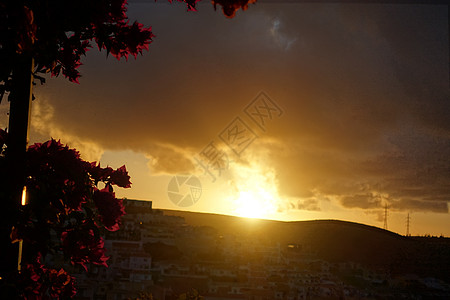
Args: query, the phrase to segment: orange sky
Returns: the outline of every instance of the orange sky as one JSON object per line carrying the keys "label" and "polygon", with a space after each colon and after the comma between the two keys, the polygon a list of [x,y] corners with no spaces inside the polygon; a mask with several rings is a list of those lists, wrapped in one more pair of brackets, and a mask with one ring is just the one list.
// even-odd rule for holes
{"label": "orange sky", "polygon": [[[120,61],[92,49],[82,63],[80,85],[70,83],[62,78],[49,78],[46,85],[36,87],[32,118],[32,142],[41,141],[53,136],[80,150],[83,157],[116,167],[126,163],[134,186],[129,190],[119,190],[117,195],[131,198],[152,200],[155,207],[252,216],[285,220],[324,219],[342,219],[383,227],[384,205],[389,205],[388,228],[404,235],[406,231],[406,215],[411,214],[411,234],[450,235],[450,122],[447,8],[438,6],[384,5],[349,5],[256,3],[230,21],[208,3],[200,4],[198,12],[187,12],[183,4],[149,3],[130,3],[128,16],[152,27],[156,36],[148,52],[136,60]],[[171,180],[177,175],[195,176],[201,184],[201,194],[193,205],[182,207],[173,203],[168,192]],[[213,151],[213,145],[222,156],[222,171],[212,168],[214,177],[199,166],[198,159],[205,160],[202,151]],[[0,126],[7,126],[7,102],[0,104]],[[179,192],[185,196],[193,191],[185,184]],[[261,116],[252,115],[258,106]],[[245,129],[243,137],[235,135]],[[271,104],[271,111],[263,104]]]}

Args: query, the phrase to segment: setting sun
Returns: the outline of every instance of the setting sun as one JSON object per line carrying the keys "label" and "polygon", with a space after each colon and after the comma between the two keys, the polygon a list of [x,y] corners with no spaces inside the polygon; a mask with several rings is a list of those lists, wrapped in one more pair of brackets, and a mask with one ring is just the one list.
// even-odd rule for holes
{"label": "setting sun", "polygon": [[278,191],[278,185],[276,176],[272,169],[268,167],[263,163],[263,159],[254,157],[249,164],[234,164],[232,167],[233,176],[235,180],[230,183],[230,189],[234,192],[227,198],[230,205],[232,214],[241,217],[268,219],[273,218],[278,209],[280,199]]}
{"label": "setting sun", "polygon": [[235,214],[242,217],[253,218],[266,218],[275,211],[276,211],[276,207],[273,203],[273,197],[267,191],[263,190],[257,191],[240,191],[239,196],[235,201],[236,208],[235,210]]}

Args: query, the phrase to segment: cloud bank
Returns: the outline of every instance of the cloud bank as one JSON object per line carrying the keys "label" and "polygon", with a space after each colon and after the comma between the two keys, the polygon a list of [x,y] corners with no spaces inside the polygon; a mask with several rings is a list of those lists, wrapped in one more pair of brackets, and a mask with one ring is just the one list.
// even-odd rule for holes
{"label": "cloud bank", "polygon": [[265,162],[273,171],[277,180],[278,192],[285,199],[284,209],[319,210],[323,201],[335,201],[344,208],[369,210],[380,209],[387,203],[393,210],[424,211],[448,213],[450,197],[450,99],[448,83],[447,11],[434,6],[269,4],[258,3],[230,21],[207,5],[200,5],[198,13],[186,13],[184,7],[158,4],[135,4],[130,7],[131,16],[146,24],[152,25],[156,38],[149,51],[135,61],[118,62],[93,49],[84,62],[80,86],[52,78],[46,86],[37,88],[37,98],[33,119],[35,134],[59,136],[95,159],[105,150],[132,150],[150,157],[149,167],[154,174],[176,174],[195,170],[193,156],[219,134],[229,122],[242,113],[245,106],[262,90],[285,109],[284,115],[273,122],[266,133],[254,127],[261,141],[249,148],[249,154],[261,147],[269,154]]}

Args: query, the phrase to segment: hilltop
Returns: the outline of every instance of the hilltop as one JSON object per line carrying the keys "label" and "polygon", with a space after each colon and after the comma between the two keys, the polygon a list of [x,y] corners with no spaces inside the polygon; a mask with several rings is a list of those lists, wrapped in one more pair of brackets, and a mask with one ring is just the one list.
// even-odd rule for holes
{"label": "hilltop", "polygon": [[383,229],[358,223],[336,220],[322,220],[287,222],[268,220],[250,219],[224,215],[168,210],[164,210],[165,215],[174,215],[183,217],[188,225],[200,227],[213,227],[219,234],[231,235],[241,238],[252,237],[279,243],[283,246],[290,245],[303,248],[308,248],[321,258],[331,262],[355,262],[376,269],[386,269],[393,275],[398,274],[420,274],[420,276],[439,278],[450,283],[450,238],[406,237]]}

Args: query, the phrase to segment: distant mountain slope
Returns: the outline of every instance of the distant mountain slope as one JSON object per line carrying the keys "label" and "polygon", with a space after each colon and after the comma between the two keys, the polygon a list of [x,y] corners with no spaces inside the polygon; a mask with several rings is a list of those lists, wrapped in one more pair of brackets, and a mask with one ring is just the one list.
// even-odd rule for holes
{"label": "distant mountain slope", "polygon": [[289,222],[249,219],[222,215],[169,210],[165,210],[164,214],[181,216],[185,218],[186,223],[192,226],[209,226],[214,228],[222,235],[234,235],[241,238],[256,237],[280,243],[283,247],[289,244],[295,244],[308,247],[321,258],[331,262],[340,262],[353,261],[374,268],[382,268],[390,271],[393,275],[398,274],[413,273],[442,279],[450,283],[450,238],[430,238],[406,237],[376,227],[350,222],[335,220],[324,220]]}

